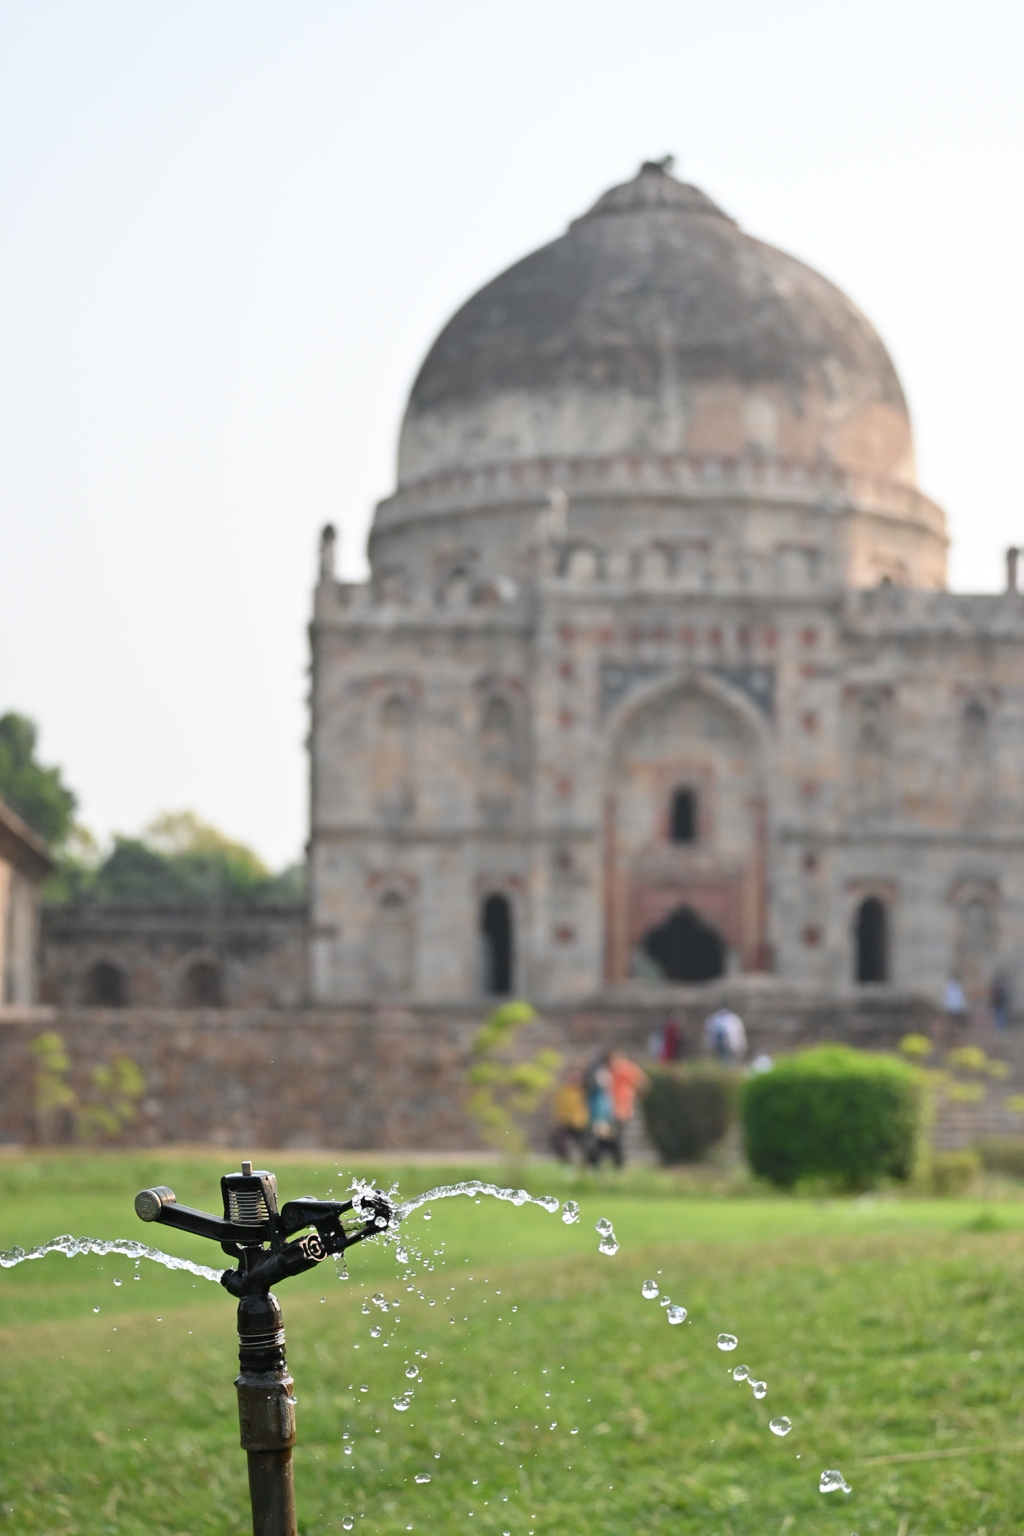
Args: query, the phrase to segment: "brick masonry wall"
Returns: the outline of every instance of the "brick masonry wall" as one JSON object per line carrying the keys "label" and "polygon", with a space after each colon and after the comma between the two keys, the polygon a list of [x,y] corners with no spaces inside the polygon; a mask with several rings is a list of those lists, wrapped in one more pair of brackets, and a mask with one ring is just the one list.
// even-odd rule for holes
{"label": "brick masonry wall", "polygon": [[[91,1069],[123,1052],[139,1063],[147,1082],[139,1117],[124,1138],[138,1145],[189,1142],[261,1147],[453,1151],[480,1147],[465,1107],[471,1043],[484,1015],[481,1006],[393,1008],[369,1005],[311,1010],[0,1009],[0,1142],[29,1144],[41,1139],[33,1112],[34,1038],[48,1029],[61,1034],[72,1060],[73,1084],[86,1097]],[[828,1001],[809,989],[743,979],[639,997],[628,989],[587,1006],[549,1008],[520,1038],[524,1053],[549,1044],[563,1053],[567,1067],[581,1068],[597,1048],[616,1045],[642,1061],[650,1033],[671,1012],[680,1024],[685,1056],[700,1053],[702,1020],[714,1005],[728,1000],[746,1020],[752,1053],[788,1051],[827,1037],[877,1049],[894,1045],[908,1029],[928,1030],[935,1022],[926,1001],[885,990]]]}

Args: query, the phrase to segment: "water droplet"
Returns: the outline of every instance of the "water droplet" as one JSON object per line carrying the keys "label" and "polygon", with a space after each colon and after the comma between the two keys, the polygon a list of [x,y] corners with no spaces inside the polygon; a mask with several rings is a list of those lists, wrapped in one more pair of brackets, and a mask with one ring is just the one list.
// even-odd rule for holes
{"label": "water droplet", "polygon": [[580,1218],[579,1205],[574,1201],[570,1200],[565,1202],[562,1212],[561,1219],[567,1225],[577,1224]]}
{"label": "water droplet", "polygon": [[674,1325],[680,1324],[687,1318],[687,1309],[679,1305],[671,1305],[667,1310],[666,1314],[669,1324]]}
{"label": "water droplet", "polygon": [[600,1235],[605,1236],[612,1235],[613,1231],[612,1223],[606,1218],[600,1218],[595,1225],[595,1229]]}
{"label": "water droplet", "polygon": [[418,1367],[410,1366],[405,1370],[406,1377],[410,1379],[415,1379],[418,1375]]}
{"label": "water droplet", "polygon": [[406,1411],[410,1405],[407,1397],[399,1397],[393,1401],[393,1406],[396,1411]]}
{"label": "water droplet", "polygon": [[765,1381],[751,1379],[750,1383],[754,1398],[761,1401],[766,1395],[768,1388]]}
{"label": "water droplet", "polygon": [[115,1278],[113,1282],[115,1287],[120,1287],[123,1283],[120,1278]]}
{"label": "water droplet", "polygon": [[432,1213],[429,1211],[423,1211],[423,1219],[428,1221],[432,1219]]}
{"label": "water droplet", "polygon": [[717,1339],[717,1347],[723,1351],[733,1351],[737,1346],[738,1341],[737,1337],[727,1333],[720,1333]]}
{"label": "water droplet", "polygon": [[750,1373],[748,1366],[742,1364],[735,1367],[732,1372],[733,1379],[738,1382],[742,1382],[748,1378]]}
{"label": "water droplet", "polygon": [[836,1469],[827,1469],[820,1472],[819,1491],[823,1493],[829,1493],[837,1491],[850,1492],[851,1490],[840,1470]]}
{"label": "water droplet", "polygon": [[396,1251],[396,1256],[397,1262],[404,1265],[408,1265],[410,1261],[408,1253],[405,1248],[400,1246]]}
{"label": "water droplet", "polygon": [[786,1436],[792,1428],[792,1422],[787,1416],[781,1416],[771,1420],[769,1426],[772,1433],[780,1437]]}
{"label": "water droplet", "polygon": [[415,1482],[418,1484],[426,1484],[431,1482],[431,1474],[426,1473],[415,1474]]}
{"label": "water droplet", "polygon": [[379,1326],[375,1326],[370,1331],[370,1336],[373,1338],[380,1338],[382,1330]]}
{"label": "water droplet", "polygon": [[100,1307],[96,1305],[93,1309],[94,1314],[98,1314],[100,1311]]}
{"label": "water droplet", "polygon": [[353,1529],[354,1521],[351,1516],[345,1516],[342,1521],[342,1526],[345,1531],[350,1531]]}
{"label": "water droplet", "polygon": [[344,1447],[344,1455],[348,1456],[352,1455],[353,1446],[348,1445]]}
{"label": "water droplet", "polygon": [[579,1433],[578,1427],[573,1427],[570,1431],[570,1435],[575,1435]]}
{"label": "water droplet", "polygon": [[369,1391],[368,1384],[361,1384],[359,1390],[364,1393]]}
{"label": "water droplet", "polygon": [[552,1421],[549,1427],[552,1431],[557,1428],[557,1421]]}
{"label": "water droplet", "polygon": [[326,1298],[321,1296],[320,1301],[321,1304],[325,1304],[326,1300]]}
{"label": "water droplet", "polygon": [[613,1238],[604,1238],[599,1245],[599,1252],[606,1256],[613,1256],[618,1252],[619,1246],[618,1241]]}
{"label": "water droplet", "polygon": [[654,1299],[658,1297],[659,1293],[659,1288],[656,1281],[652,1280],[647,1280],[642,1284],[641,1293],[644,1299]]}
{"label": "water droplet", "polygon": [[370,1308],[368,1304],[364,1302],[362,1306],[361,1310],[364,1315],[369,1315],[370,1311]]}
{"label": "water droplet", "polygon": [[374,1293],[371,1299],[374,1305],[381,1307],[385,1304],[385,1299],[383,1293]]}

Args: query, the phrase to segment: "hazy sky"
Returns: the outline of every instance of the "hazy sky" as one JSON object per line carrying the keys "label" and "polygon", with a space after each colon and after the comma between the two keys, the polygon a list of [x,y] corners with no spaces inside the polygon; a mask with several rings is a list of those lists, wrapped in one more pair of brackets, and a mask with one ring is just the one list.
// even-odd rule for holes
{"label": "hazy sky", "polygon": [[930,0],[700,0],[565,0],[263,3],[259,0],[0,0],[0,701],[39,720],[45,758],[61,762],[94,831],[135,830],[160,809],[192,807],[278,864],[297,856],[305,834],[306,629],[318,526],[339,523],[345,573],[361,574],[372,503],[392,487],[394,443],[407,389],[433,334],[468,293],[526,251],[555,236],[607,186],[666,152],[746,228],[820,268],[864,308],[888,343],[912,405],[922,487],[947,508],[953,540],[952,585],[965,590],[999,586],[1004,545],[1024,540],[1019,453],[1024,342],[1021,179],[1024,11],[1020,4]]}

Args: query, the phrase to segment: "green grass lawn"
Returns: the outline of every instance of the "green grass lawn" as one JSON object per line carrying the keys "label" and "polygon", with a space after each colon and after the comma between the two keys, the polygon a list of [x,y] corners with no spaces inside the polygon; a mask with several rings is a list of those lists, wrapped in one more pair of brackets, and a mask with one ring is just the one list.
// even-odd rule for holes
{"label": "green grass lawn", "polygon": [[[367,1246],[351,1251],[347,1281],[329,1265],[281,1286],[300,1419],[296,1471],[302,1536],[341,1531],[349,1516],[362,1536],[407,1532],[554,1536],[558,1533],[811,1533],[911,1535],[1019,1532],[1024,1525],[1024,1489],[1016,1471],[1024,1449],[1024,1200],[680,1198],[661,1180],[635,1178],[631,1189],[568,1185],[560,1169],[538,1167],[521,1176],[533,1191],[578,1197],[583,1219],[573,1227],[539,1210],[458,1198],[410,1217],[405,1230],[423,1256],[405,1276],[390,1249]],[[233,1301],[215,1285],[127,1258],[49,1258],[0,1272],[4,1404],[0,1424],[0,1528],[32,1536],[177,1536],[250,1531],[244,1459],[237,1442]],[[217,1210],[220,1160],[136,1154],[7,1156],[0,1163],[0,1247],[29,1246],[61,1232],[153,1240],[169,1251],[218,1264],[215,1245],[137,1222],[131,1205],[137,1187],[169,1181],[182,1201]],[[351,1169],[275,1153],[282,1196],[343,1190]],[[358,1169],[400,1179],[403,1194],[464,1175],[465,1169]],[[639,1289],[650,1277],[690,1314],[678,1328]],[[598,1255],[594,1221],[610,1216],[622,1247],[613,1259]],[[817,1481],[823,1468],[840,1467],[854,1491],[821,1496]],[[763,1402],[730,1375],[738,1362],[769,1383]],[[363,1315],[363,1302],[378,1290],[400,1306]],[[780,1413],[793,1419],[792,1433],[778,1439],[767,1426]],[[721,1331],[739,1336],[735,1353],[715,1347]],[[412,1385],[408,1410],[392,1405]]]}

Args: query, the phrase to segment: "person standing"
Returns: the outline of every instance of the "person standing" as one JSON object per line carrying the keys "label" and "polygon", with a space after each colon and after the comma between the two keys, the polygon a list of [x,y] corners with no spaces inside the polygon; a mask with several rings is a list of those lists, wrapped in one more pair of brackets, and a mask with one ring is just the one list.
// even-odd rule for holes
{"label": "person standing", "polygon": [[651,1086],[649,1077],[642,1068],[618,1051],[611,1051],[609,1059],[612,1080],[611,1091],[616,1130],[617,1166],[622,1167],[625,1159],[624,1144],[625,1130],[634,1113],[637,1094],[645,1094]]}
{"label": "person standing", "polygon": [[594,1064],[588,1074],[588,1106],[589,1116],[587,1160],[592,1167],[599,1166],[604,1156],[609,1156],[616,1166],[622,1167],[621,1141],[618,1135],[612,1094],[613,1078],[610,1053],[606,1052]]}
{"label": "person standing", "polygon": [[705,1019],[704,1030],[705,1045],[718,1060],[728,1063],[741,1063],[746,1056],[748,1043],[742,1019],[733,1010],[722,1006]]}
{"label": "person standing", "polygon": [[555,1123],[552,1133],[552,1146],[559,1161],[572,1162],[574,1151],[578,1156],[584,1154],[589,1118],[587,1102],[583,1089],[581,1076],[577,1073],[573,1075],[557,1089],[554,1099],[553,1110]]}

